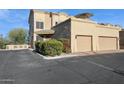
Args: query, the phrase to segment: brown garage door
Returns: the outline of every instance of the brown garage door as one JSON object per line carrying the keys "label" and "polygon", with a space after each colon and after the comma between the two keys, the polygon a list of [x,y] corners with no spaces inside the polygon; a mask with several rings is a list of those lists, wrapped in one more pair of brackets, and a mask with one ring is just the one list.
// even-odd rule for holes
{"label": "brown garage door", "polygon": [[77,52],[91,51],[92,49],[92,37],[90,36],[77,36]]}
{"label": "brown garage door", "polygon": [[102,50],[116,50],[117,48],[117,38],[115,37],[99,37],[99,49]]}

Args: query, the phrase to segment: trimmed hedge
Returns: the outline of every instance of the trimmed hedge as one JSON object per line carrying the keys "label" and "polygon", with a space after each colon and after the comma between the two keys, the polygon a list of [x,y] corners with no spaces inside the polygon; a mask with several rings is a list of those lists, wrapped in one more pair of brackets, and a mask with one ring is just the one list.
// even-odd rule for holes
{"label": "trimmed hedge", "polygon": [[35,48],[36,52],[41,53],[42,51],[42,47],[43,41],[36,41],[35,44]]}
{"label": "trimmed hedge", "polygon": [[37,42],[35,43],[36,51],[44,55],[51,56],[60,55],[62,52],[63,48],[63,44],[61,42],[54,39],[52,39],[50,40]]}
{"label": "trimmed hedge", "polygon": [[70,44],[70,43],[69,39],[63,38],[59,38],[61,39],[57,39],[63,43],[63,52],[66,53],[71,53]]}
{"label": "trimmed hedge", "polygon": [[35,51],[38,52],[39,52],[39,46],[40,42],[38,41],[36,41],[35,44]]}

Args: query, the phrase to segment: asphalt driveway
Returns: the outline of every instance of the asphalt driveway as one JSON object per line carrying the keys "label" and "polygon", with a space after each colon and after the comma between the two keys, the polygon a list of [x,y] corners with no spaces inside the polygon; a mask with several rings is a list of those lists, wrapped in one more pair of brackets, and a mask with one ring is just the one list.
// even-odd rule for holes
{"label": "asphalt driveway", "polygon": [[124,53],[105,54],[99,55],[86,56],[80,57],[64,58],[53,60],[46,60],[34,52],[33,52],[29,50],[18,50],[16,51],[0,51],[0,83],[3,84],[49,84],[95,84],[112,84],[112,83],[116,84],[124,83]]}

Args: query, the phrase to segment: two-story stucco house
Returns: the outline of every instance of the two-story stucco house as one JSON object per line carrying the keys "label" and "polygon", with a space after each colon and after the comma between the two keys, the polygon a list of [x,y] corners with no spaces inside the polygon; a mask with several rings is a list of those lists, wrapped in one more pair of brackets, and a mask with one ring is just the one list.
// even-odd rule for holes
{"label": "two-story stucco house", "polygon": [[40,10],[30,10],[29,19],[29,43],[33,49],[34,45],[34,42],[38,40],[45,40],[51,38],[51,37],[54,33],[56,31],[52,30],[52,27],[68,19],[69,17],[67,14],[63,13],[56,13],[48,12],[44,12]]}
{"label": "two-story stucco house", "polygon": [[45,12],[38,10],[32,10],[30,11],[29,20],[29,27],[30,29],[29,34],[30,38],[30,42],[29,42],[32,48],[33,48],[34,44],[35,41],[40,40],[46,40],[52,38],[57,38],[55,39],[64,38],[69,39],[70,48],[72,53],[77,52],[93,51],[112,50],[118,50],[119,48],[119,32],[121,29],[120,27],[108,24],[107,25],[103,24],[98,24],[98,23],[93,21],[90,19],[85,18],[81,17],[83,16],[82,14],[74,16],[70,16],[64,13],[57,13]]}

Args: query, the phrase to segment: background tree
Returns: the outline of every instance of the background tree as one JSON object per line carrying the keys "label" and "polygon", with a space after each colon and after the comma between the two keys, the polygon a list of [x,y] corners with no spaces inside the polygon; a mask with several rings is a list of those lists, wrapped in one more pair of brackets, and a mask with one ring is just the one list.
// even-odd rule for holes
{"label": "background tree", "polygon": [[25,44],[27,40],[27,31],[25,29],[21,28],[16,28],[14,29],[13,29],[9,32],[8,37],[11,43],[14,44]]}
{"label": "background tree", "polygon": [[0,36],[0,49],[5,49],[7,44],[8,44],[8,40],[5,38],[4,39],[1,33]]}
{"label": "background tree", "polygon": [[0,49],[4,48],[3,47],[3,38],[1,33],[0,35]]}

